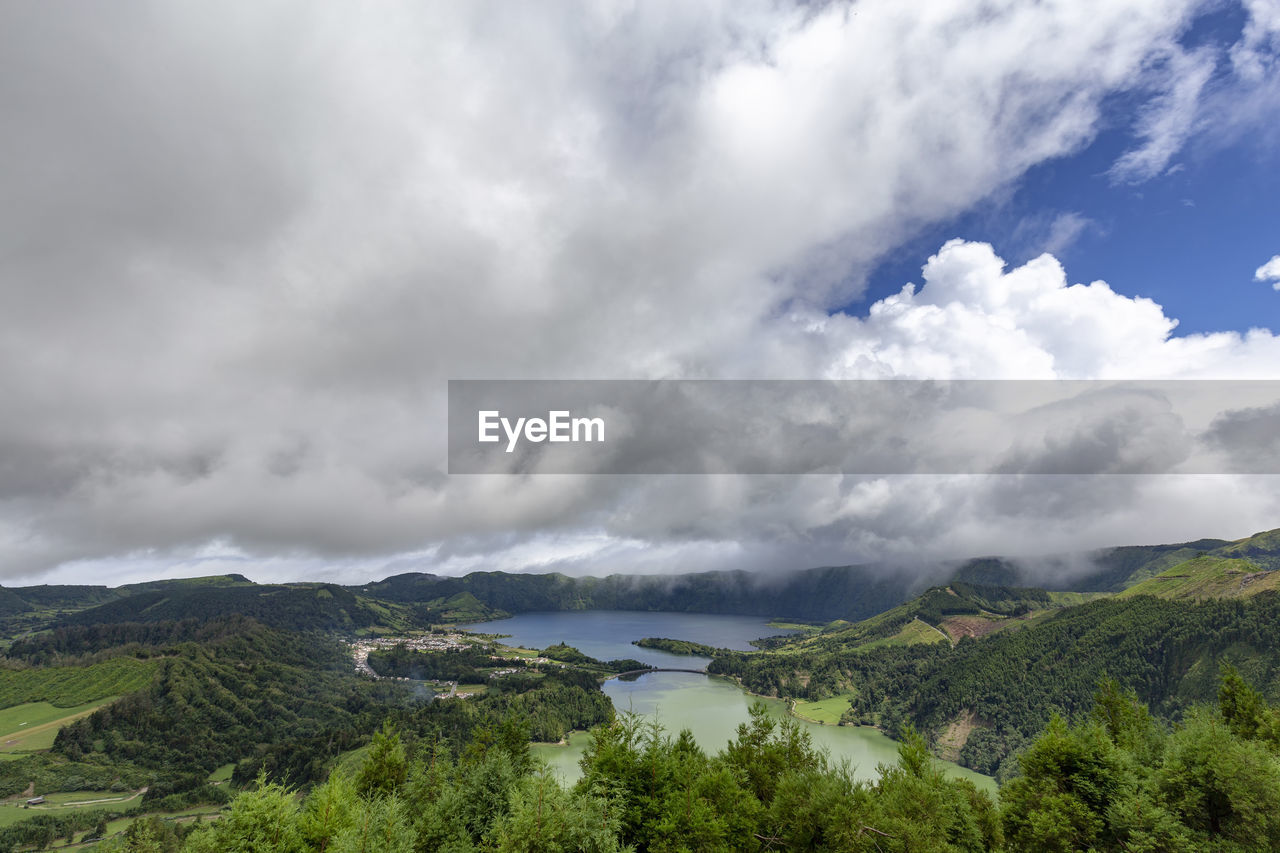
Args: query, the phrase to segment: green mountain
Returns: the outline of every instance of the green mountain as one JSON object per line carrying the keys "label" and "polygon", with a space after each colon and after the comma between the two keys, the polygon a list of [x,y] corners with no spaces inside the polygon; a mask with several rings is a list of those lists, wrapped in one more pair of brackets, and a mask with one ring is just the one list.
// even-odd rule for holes
{"label": "green mountain", "polygon": [[1002,630],[977,639],[962,639],[953,647],[948,643],[901,645],[867,643],[853,632],[818,635],[762,653],[725,653],[711,662],[710,671],[735,677],[752,692],[809,700],[844,694],[851,695],[846,721],[877,724],[899,734],[908,721],[935,741],[955,742],[957,729],[963,729],[953,757],[981,772],[994,772],[1001,762],[1044,727],[1054,711],[1070,716],[1086,710],[1100,681],[1112,677],[1163,717],[1176,717],[1189,703],[1212,699],[1220,660],[1229,659],[1271,700],[1280,698],[1280,610],[1280,593],[1270,591],[1242,600],[1173,601],[1144,596],[1109,598],[1034,614],[1015,630]]}
{"label": "green mountain", "polygon": [[111,601],[127,593],[102,586],[58,585],[41,585],[15,588],[0,587],[0,617],[42,610],[70,610],[79,609]]}
{"label": "green mountain", "polygon": [[1013,624],[1020,624],[1034,614],[1060,606],[1057,594],[1034,588],[1018,588],[977,584],[956,581],[946,586],[933,587],[904,603],[867,619],[855,623],[839,620],[799,638],[782,638],[769,643],[771,648],[792,650],[842,647],[856,649],[872,649],[877,647],[958,642],[961,638],[982,636]]}
{"label": "green mountain", "polygon": [[1150,595],[1161,598],[1176,599],[1237,598],[1249,597],[1270,589],[1280,588],[1280,557],[1280,529],[1264,532],[1208,550],[1192,552],[1188,547],[1170,552],[1160,559],[1147,562],[1127,576],[1120,596]]}
{"label": "green mountain", "polygon": [[104,604],[71,613],[59,621],[59,625],[88,625],[126,623],[151,623],[236,616],[246,616],[272,628],[303,631],[317,630],[353,633],[380,628],[391,630],[402,629],[414,622],[407,608],[355,594],[348,588],[332,584],[292,584],[258,585],[242,580],[231,582],[209,582],[208,578],[137,585],[124,596]]}
{"label": "green mountain", "polygon": [[510,613],[591,609],[687,612],[752,615],[824,622],[836,619],[856,620],[871,616],[908,599],[915,579],[865,566],[813,568],[769,577],[745,571],[712,572],[671,576],[645,576],[571,577],[560,574],[517,574],[498,572],[478,572],[455,578],[412,573],[349,589],[382,600],[403,603],[436,602],[467,592],[490,610]]}
{"label": "green mountain", "polygon": [[1121,598],[1145,595],[1168,599],[1245,598],[1270,590],[1280,588],[1280,572],[1261,569],[1252,559],[1226,557],[1205,554],[1174,566],[1158,574],[1134,584],[1118,594]]}
{"label": "green mountain", "polygon": [[[1204,540],[1176,545],[1111,549],[1103,555],[1108,570],[1095,576],[1120,592],[1072,593],[952,582],[858,623],[838,622],[804,636],[783,639],[761,654],[722,653],[710,669],[737,678],[752,691],[810,701],[849,695],[845,722],[876,723],[896,732],[909,721],[956,760],[990,773],[1046,725],[1052,713],[1077,714],[1087,707],[1099,682],[1110,677],[1132,691],[1158,715],[1175,719],[1190,703],[1212,699],[1220,661],[1231,660],[1270,700],[1280,699],[1280,586],[1280,571],[1272,570],[1280,553],[1280,531],[1268,531],[1234,542]],[[1011,565],[995,559],[971,562],[961,573],[971,577],[1008,577]]]}
{"label": "green mountain", "polygon": [[[1204,554],[1229,558],[1250,559],[1259,571],[1280,568],[1280,529],[1255,534],[1239,541],[1206,538],[1182,543],[1115,547],[1098,550],[1084,555],[1091,567],[1090,571],[1053,571],[1053,559],[1034,561],[1035,566],[1001,557],[975,558],[962,563],[953,571],[952,580],[977,584],[1018,587],[1037,586],[1054,591],[1095,592],[1118,592]],[[1068,566],[1079,562],[1078,558],[1062,558],[1058,561]]]}

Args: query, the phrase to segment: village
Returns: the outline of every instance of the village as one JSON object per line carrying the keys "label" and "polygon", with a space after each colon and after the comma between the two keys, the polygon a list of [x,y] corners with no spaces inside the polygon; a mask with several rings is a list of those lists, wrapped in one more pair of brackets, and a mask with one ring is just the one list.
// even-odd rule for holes
{"label": "village", "polygon": [[[369,663],[369,654],[376,650],[384,650],[401,646],[411,651],[425,653],[440,653],[463,650],[477,645],[476,638],[460,633],[450,633],[360,639],[350,643],[355,671],[359,674],[379,681],[418,682],[432,685],[437,691],[433,698],[469,698],[483,692],[483,686],[473,686],[468,690],[459,690],[459,682],[443,679],[414,679],[404,676],[386,676],[378,674]],[[564,668],[564,664],[525,650],[509,649],[510,654],[488,654],[489,659],[498,662],[519,662],[521,666],[496,668],[485,676],[490,680],[517,673],[531,665],[548,665]]]}

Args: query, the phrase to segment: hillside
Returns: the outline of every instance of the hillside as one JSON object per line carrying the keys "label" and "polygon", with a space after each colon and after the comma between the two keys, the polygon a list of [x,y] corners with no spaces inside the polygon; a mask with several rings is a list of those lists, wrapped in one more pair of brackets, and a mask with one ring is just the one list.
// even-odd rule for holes
{"label": "hillside", "polygon": [[[100,586],[0,587],[0,633],[9,637],[54,626],[167,621],[244,614],[277,628],[347,632],[396,631],[413,626],[483,621],[521,612],[599,609],[711,613],[762,616],[818,623],[856,623],[879,616],[879,621],[852,631],[850,637],[889,641],[897,629],[907,633],[893,642],[913,642],[930,637],[901,616],[916,616],[933,627],[941,627],[942,615],[893,610],[913,598],[930,578],[952,588],[1046,589],[1052,592],[1119,592],[1159,576],[1165,578],[1135,594],[1163,594],[1181,567],[1203,555],[1226,560],[1248,560],[1222,569],[1253,574],[1280,566],[1280,529],[1233,541],[1210,539],[1163,545],[1116,547],[1087,555],[1095,570],[1055,583],[1053,572],[997,557],[973,559],[929,573],[896,572],[865,565],[825,567],[765,575],[738,570],[666,576],[571,577],[561,574],[477,572],[456,578],[413,572],[358,586],[310,583],[256,584],[240,574],[156,581],[111,588]],[[963,606],[943,630],[952,638],[985,634],[1009,615],[998,607]],[[1273,587],[1269,577],[1240,587],[1250,593]],[[1205,592],[1220,595],[1221,584]],[[883,631],[893,621],[895,631]]]}
{"label": "hillside", "polygon": [[1120,596],[1150,595],[1160,598],[1198,600],[1213,598],[1242,598],[1280,587],[1280,545],[1280,529],[1264,532],[1208,550],[1191,551],[1190,547],[1168,552],[1159,558],[1142,564],[1125,579]]}
{"label": "hillside", "polygon": [[820,635],[766,653],[722,653],[709,666],[711,672],[734,676],[753,692],[811,700],[847,693],[851,698],[848,722],[876,724],[898,732],[908,721],[932,738],[941,738],[957,722],[966,720],[967,736],[955,748],[962,763],[986,773],[995,772],[1001,761],[1043,728],[1054,711],[1072,715],[1086,709],[1101,679],[1114,678],[1162,716],[1176,716],[1187,704],[1212,698],[1220,659],[1231,659],[1269,699],[1280,699],[1280,636],[1273,627],[1280,622],[1280,593],[1270,591],[1243,600],[1175,601],[1143,596],[1104,599],[1034,615],[1018,628],[948,645],[943,643],[902,645],[850,642],[845,634]]}
{"label": "hillside", "polygon": [[1212,598],[1241,598],[1256,595],[1264,591],[1280,588],[1280,572],[1261,569],[1252,559],[1234,558],[1205,554],[1179,564],[1147,579],[1134,584],[1117,595],[1122,598],[1143,595],[1175,600],[1200,600]]}
{"label": "hillside", "polygon": [[511,613],[592,609],[715,613],[763,616],[824,622],[839,619],[857,620],[874,615],[907,599],[916,579],[864,566],[813,568],[768,577],[744,571],[712,572],[671,576],[645,576],[571,577],[560,574],[517,574],[498,572],[477,572],[453,579],[424,574],[403,574],[351,589],[360,594],[400,603],[435,602],[467,592],[491,610]]}
{"label": "hillside", "polygon": [[108,603],[71,613],[59,621],[59,625],[80,625],[171,622],[192,619],[213,619],[236,615],[249,617],[269,627],[292,630],[318,630],[352,633],[381,627],[390,630],[402,629],[413,621],[407,608],[357,595],[345,587],[329,584],[258,585],[246,582],[230,583],[208,583],[204,578],[139,585],[129,594]]}
{"label": "hillside", "polygon": [[817,631],[794,638],[785,638],[769,644],[782,652],[822,648],[872,649],[877,647],[956,642],[963,637],[982,636],[1024,619],[1031,613],[1057,607],[1052,594],[1040,589],[1002,587],[958,582],[946,586],[933,587],[912,599],[875,616],[854,623],[838,620]]}
{"label": "hillside", "polygon": [[349,589],[358,594],[391,602],[426,606],[423,616],[438,617],[458,595],[468,595],[470,612],[510,613],[592,609],[719,613],[773,617],[823,623],[839,620],[853,623],[885,613],[917,595],[928,579],[977,587],[1040,588],[1055,592],[1118,592],[1205,553],[1228,558],[1247,558],[1261,570],[1280,565],[1280,531],[1269,531],[1234,542],[1212,538],[1164,545],[1115,547],[1085,555],[1094,570],[1061,577],[1043,566],[1034,570],[1020,563],[999,557],[971,559],[948,570],[939,567],[934,574],[898,572],[862,565],[815,568],[765,576],[741,571],[713,572],[667,576],[570,577],[565,575],[477,572],[459,578],[412,573]]}
{"label": "hillside", "polygon": [[1246,558],[1261,569],[1272,570],[1280,569],[1280,528],[1254,535],[1219,548],[1209,553],[1226,558]]}
{"label": "hillside", "polygon": [[[1210,699],[1220,659],[1232,659],[1272,699],[1280,698],[1280,642],[1273,628],[1280,620],[1280,571],[1274,571],[1280,534],[1272,530],[1233,542],[1206,540],[1180,545],[1111,550],[1109,583],[1121,585],[1120,593],[1071,593],[952,582],[857,624],[835,623],[816,633],[783,640],[763,655],[720,654],[711,670],[734,676],[752,691],[815,702],[834,696],[848,697],[845,722],[875,723],[895,731],[910,721],[960,762],[989,773],[1044,726],[1053,712],[1079,713],[1103,678],[1115,678],[1161,715],[1175,718],[1189,703]],[[1004,563],[992,560],[971,562],[969,576],[998,577]],[[1213,544],[1210,552],[1190,547]]]}

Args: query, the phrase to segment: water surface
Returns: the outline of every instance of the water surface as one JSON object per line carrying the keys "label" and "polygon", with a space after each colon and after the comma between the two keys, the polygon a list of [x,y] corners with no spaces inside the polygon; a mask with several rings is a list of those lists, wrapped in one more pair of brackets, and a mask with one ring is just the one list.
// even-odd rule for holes
{"label": "water surface", "polygon": [[[619,611],[574,611],[523,614],[507,619],[465,626],[474,631],[512,635],[504,642],[527,648],[543,648],[561,641],[599,659],[634,658],[657,667],[702,668],[709,662],[705,658],[675,655],[630,644],[643,637],[669,637],[740,650],[751,650],[750,639],[788,632],[770,627],[763,618],[724,615]],[[782,700],[752,697],[728,679],[691,673],[656,672],[625,680],[614,678],[602,685],[618,712],[630,711],[657,721],[673,735],[688,727],[701,747],[711,753],[719,752],[735,736],[738,725],[749,720],[748,709],[754,701],[764,701],[771,715],[780,719],[789,715]],[[875,729],[861,727],[826,726],[797,719],[819,748],[825,749],[834,762],[847,761],[857,779],[878,779],[878,765],[895,763],[899,744]],[[566,745],[538,744],[532,749],[568,782],[574,781],[582,775],[578,763],[591,738],[587,733],[573,733]],[[938,762],[954,776],[969,779],[985,790],[994,791],[995,780],[948,762]]]}
{"label": "water surface", "polygon": [[630,611],[569,611],[525,613],[505,619],[460,626],[466,630],[511,635],[504,643],[527,648],[542,649],[562,641],[597,659],[604,660],[632,658],[652,666],[701,669],[709,663],[708,658],[676,655],[655,649],[647,649],[632,645],[633,641],[647,637],[662,637],[692,641],[720,648],[751,650],[750,640],[773,635],[795,633],[789,630],[769,627],[768,620],[760,617],[704,614]]}

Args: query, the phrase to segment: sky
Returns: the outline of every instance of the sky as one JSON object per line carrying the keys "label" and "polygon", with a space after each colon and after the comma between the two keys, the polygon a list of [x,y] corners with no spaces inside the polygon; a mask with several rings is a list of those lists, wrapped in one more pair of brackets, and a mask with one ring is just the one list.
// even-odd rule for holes
{"label": "sky", "polygon": [[5,3],[0,15],[0,583],[116,583],[238,570],[256,580],[321,579],[359,583],[403,571],[669,572],[737,568],[767,571],[867,561],[898,572],[983,553],[1033,556],[1119,544],[1237,537],[1280,526],[1280,478],[1245,474],[1112,477],[922,476],[448,476],[444,459],[448,379],[861,378],[1280,379],[1280,1],[1176,0],[733,2],[469,3],[121,2],[106,7]]}

